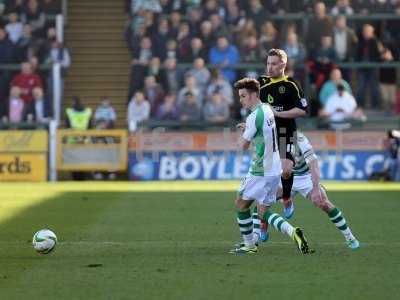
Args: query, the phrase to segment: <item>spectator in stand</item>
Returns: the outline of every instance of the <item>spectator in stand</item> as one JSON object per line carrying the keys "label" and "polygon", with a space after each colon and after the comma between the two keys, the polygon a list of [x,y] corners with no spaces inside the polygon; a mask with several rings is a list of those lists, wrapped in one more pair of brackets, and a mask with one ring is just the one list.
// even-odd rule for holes
{"label": "spectator in stand", "polygon": [[170,31],[172,38],[172,39],[176,39],[177,36],[179,31],[179,27],[181,22],[182,17],[179,11],[174,11],[169,15],[170,27]]}
{"label": "spectator in stand", "polygon": [[246,11],[246,15],[247,19],[250,19],[255,21],[256,27],[260,27],[261,25],[268,16],[269,15],[267,11],[264,8],[260,0],[250,0],[248,4],[248,8]]}
{"label": "spectator in stand", "polygon": [[337,59],[340,62],[352,60],[354,53],[353,49],[355,48],[358,41],[357,35],[355,34],[354,30],[348,27],[346,23],[346,17],[342,15],[337,17],[335,21],[335,25],[333,29],[333,41]]}
{"label": "spectator in stand", "polygon": [[15,46],[14,59],[15,62],[20,63],[24,61],[28,60],[28,58],[34,54],[34,49],[37,43],[35,39],[32,36],[31,26],[27,24],[23,26],[23,33],[21,37]]}
{"label": "spectator in stand", "polygon": [[200,32],[200,26],[202,19],[202,12],[199,6],[193,6],[189,8],[187,13],[188,15],[188,19],[187,21],[190,27],[190,31],[193,36],[198,36]]}
{"label": "spectator in stand", "polygon": [[145,78],[145,82],[143,92],[145,97],[149,103],[151,108],[151,116],[154,116],[159,106],[160,106],[164,96],[164,92],[160,84],[158,83],[157,82],[155,77],[150,75]]}
{"label": "spectator in stand", "polygon": [[260,53],[260,48],[259,46],[257,37],[254,35],[250,35],[245,38],[241,44],[240,51],[240,56],[243,63],[254,63],[258,62],[262,59]]}
{"label": "spectator in stand", "polygon": [[0,64],[7,64],[12,63],[13,59],[13,50],[14,48],[12,43],[7,36],[7,32],[2,28],[0,26]]}
{"label": "spectator in stand", "polygon": [[[396,86],[397,80],[397,73],[396,68],[381,68],[379,71],[379,76],[380,88],[382,99],[382,105],[384,110],[387,115],[391,114],[395,111],[394,109],[394,105],[396,101],[397,85]],[[382,53],[381,57],[382,57],[383,64],[393,62],[394,58],[390,49],[385,48]]]}
{"label": "spectator in stand", "polygon": [[191,38],[189,51],[186,56],[181,57],[181,61],[187,63],[193,62],[194,60],[198,58],[202,58],[203,60],[207,60],[207,54],[206,50],[201,39],[197,37]]}
{"label": "spectator in stand", "polygon": [[65,75],[67,71],[71,64],[71,59],[68,48],[67,48],[60,42],[55,39],[55,40],[52,41],[51,48],[46,59],[45,58],[45,63],[58,63],[61,65],[62,71],[62,75]]}
{"label": "spectator in stand", "polygon": [[199,107],[203,106],[203,95],[197,84],[196,79],[193,75],[186,75],[185,78],[185,86],[180,89],[178,93],[177,100],[177,104],[179,108],[182,105],[186,98],[186,94],[189,92],[193,97]]}
{"label": "spectator in stand", "polygon": [[165,91],[169,92],[170,93],[177,93],[179,88],[180,80],[180,74],[178,70],[177,69],[177,63],[176,58],[168,58],[164,63],[164,70],[162,70],[161,75],[160,83]]}
{"label": "spectator in stand", "polygon": [[24,102],[25,111],[25,115],[29,114],[34,115],[35,109],[33,94],[33,89],[37,87],[43,89],[43,85],[42,80],[38,75],[32,72],[32,67],[29,62],[25,62],[21,64],[21,72],[15,76],[11,82],[11,87],[18,87],[21,92],[21,97]]}
{"label": "spectator in stand", "polygon": [[41,10],[40,12],[38,0],[28,0],[26,8],[23,13],[22,12],[21,19],[22,23],[31,25],[32,31],[32,35],[37,38],[42,38],[44,37],[45,21],[46,20],[45,15]]}
{"label": "spectator in stand", "polygon": [[337,87],[337,92],[330,96],[326,104],[320,114],[321,117],[326,117],[332,122],[342,122],[351,119],[361,120],[365,118],[361,110],[357,108],[357,104],[353,96],[346,91],[343,85],[339,84]]}
{"label": "spectator in stand", "polygon": [[168,40],[172,38],[172,37],[169,31],[169,24],[167,19],[165,18],[160,18],[158,25],[157,30],[154,34],[153,33],[152,40],[156,55],[161,58],[162,61],[164,61],[166,57],[166,53],[167,49],[166,47]]}
{"label": "spectator in stand", "polygon": [[178,36],[177,34],[178,54],[178,58],[180,59],[189,55],[190,49],[190,43],[191,39],[190,30],[189,24],[185,22],[182,22],[179,27]]}
{"label": "spectator in stand", "polygon": [[331,15],[335,16],[342,15],[348,16],[353,15],[354,11],[350,4],[350,1],[348,0],[337,0],[336,4],[331,10]]}
{"label": "spectator in stand", "polygon": [[223,75],[231,84],[236,80],[236,71],[230,67],[239,63],[240,61],[239,53],[236,46],[230,44],[226,37],[218,37],[217,43],[215,47],[211,48],[209,55],[209,60],[210,64],[214,65],[215,67],[220,68]]}
{"label": "spectator in stand", "polygon": [[[359,106],[364,107],[366,103],[366,94],[369,88],[371,92],[371,105],[373,109],[377,109],[380,105],[380,95],[379,91],[377,71],[374,69],[363,68],[358,70],[358,86],[357,99]],[[374,29],[370,24],[364,24],[362,31],[362,35],[359,41],[356,54],[356,60],[360,62],[377,62],[381,60],[381,57],[379,47],[379,42],[375,36]]]}
{"label": "spectator in stand", "polygon": [[336,93],[338,84],[339,85],[343,85],[344,88],[346,92],[352,95],[352,90],[349,84],[346,80],[343,79],[342,74],[340,69],[336,68],[335,68],[331,71],[330,75],[330,79],[326,81],[323,85],[319,94],[319,99],[320,103],[322,106],[326,105],[327,101],[328,101],[329,97]]}
{"label": "spectator in stand", "polygon": [[177,106],[176,105],[176,98],[175,94],[171,93],[168,93],[164,98],[164,102],[158,107],[157,111],[156,116],[155,116],[157,120],[166,121],[173,121],[178,120],[179,115]]}
{"label": "spectator in stand", "polygon": [[110,129],[114,128],[116,119],[116,114],[114,109],[111,105],[110,99],[107,97],[103,97],[101,101],[101,103],[96,109],[94,117],[94,120],[96,128],[100,127],[104,129]]}
{"label": "spectator in stand", "polygon": [[197,103],[195,96],[191,91],[187,91],[184,95],[184,99],[180,106],[178,103],[179,111],[179,119],[182,121],[199,121],[201,117],[201,111]]}
{"label": "spectator in stand", "polygon": [[217,0],[206,0],[204,6],[203,11],[203,15],[205,18],[209,18],[212,14],[219,14],[220,12],[220,8],[218,3]]}
{"label": "spectator in stand", "polygon": [[224,99],[218,91],[217,91],[212,94],[211,98],[206,104],[204,108],[204,117],[205,121],[218,124],[218,123],[222,123],[226,122],[229,118],[229,105]]}
{"label": "spectator in stand", "polygon": [[267,55],[268,51],[272,48],[276,48],[279,44],[279,33],[275,26],[272,22],[268,21],[262,25],[260,33],[260,37],[259,41],[260,45],[261,53],[260,52],[261,57],[267,57]]}
{"label": "spectator in stand", "polygon": [[60,63],[64,71],[70,67],[71,63],[71,58],[69,52],[69,50],[60,42],[55,39],[52,42],[50,52],[49,50],[48,56],[46,60],[47,63]]}
{"label": "spectator in stand", "polygon": [[314,51],[320,44],[322,36],[332,36],[333,32],[333,23],[330,17],[326,15],[326,5],[322,2],[317,2],[314,7],[314,13],[315,13],[314,17],[310,19],[308,27],[308,31],[306,35],[306,44],[309,50]]}
{"label": "spectator in stand", "polygon": [[133,53],[133,58],[131,62],[131,67],[130,86],[129,95],[131,96],[136,91],[143,88],[144,84],[144,75],[149,65],[150,60],[153,58],[152,45],[150,38],[144,37],[141,41],[140,45],[140,49],[135,53]]}
{"label": "spectator in stand", "polygon": [[196,58],[193,63],[193,67],[187,72],[187,76],[188,75],[195,77],[197,85],[199,88],[201,93],[204,94],[205,92],[210,79],[210,71],[205,67],[205,63],[203,59],[201,58]]}
{"label": "spectator in stand", "polygon": [[159,57],[153,57],[150,61],[149,65],[145,73],[146,76],[154,76],[157,82],[160,82],[162,74],[161,62]]}
{"label": "spectator in stand", "polygon": [[115,122],[117,118],[117,114],[116,114],[114,109],[111,105],[111,100],[107,97],[103,97],[100,104],[96,109],[95,113],[94,114],[94,123],[96,128],[109,129],[110,129],[114,128]]}
{"label": "spectator in stand", "polygon": [[9,14],[9,23],[6,25],[5,30],[7,31],[9,39],[13,44],[17,44],[17,43],[22,36],[23,32],[23,26],[22,22],[19,22],[18,18],[18,14],[14,12],[13,12]]}
{"label": "spectator in stand", "polygon": [[46,120],[45,115],[44,105],[45,105],[44,93],[42,88],[37,87],[35,88],[34,88],[32,93],[33,95],[35,107],[34,114],[36,122],[42,123],[43,122]]}
{"label": "spectator in stand", "polygon": [[209,19],[211,23],[212,27],[212,31],[214,35],[214,36],[218,37],[222,36],[229,37],[230,39],[231,34],[226,26],[223,22],[223,21],[222,17],[218,14],[212,14]]}
{"label": "spectator in stand", "polygon": [[335,67],[336,55],[335,51],[332,44],[332,36],[322,36],[320,47],[316,48],[312,56],[309,66],[311,67],[312,75],[314,79],[313,81],[315,84],[318,93],[322,85],[329,77],[329,75],[334,67]]}
{"label": "spectator in stand", "polygon": [[9,122],[12,123],[18,123],[23,121],[24,103],[20,96],[20,89],[17,87],[12,87],[10,91],[9,108]]}
{"label": "spectator in stand", "polygon": [[225,22],[230,32],[237,32],[239,27],[245,22],[245,19],[243,15],[240,10],[239,6],[233,0],[233,4],[227,5],[226,10],[225,18]]}
{"label": "spectator in stand", "polygon": [[235,44],[236,44],[240,45],[246,37],[253,35],[253,36],[257,36],[258,34],[257,30],[255,26],[255,22],[252,20],[244,20],[242,25],[238,27],[235,38]]}
{"label": "spectator in stand", "polygon": [[176,40],[171,39],[169,40],[168,40],[167,44],[166,59],[171,58],[179,59],[178,58],[178,46]]}
{"label": "spectator in stand", "polygon": [[200,28],[200,33],[199,38],[202,40],[206,53],[209,53],[209,51],[213,45],[215,41],[215,36],[212,30],[212,25],[210,21],[206,20],[202,22]]}
{"label": "spectator in stand", "polygon": [[306,50],[304,45],[298,41],[298,37],[296,33],[294,32],[289,32],[287,35],[286,41],[283,47],[283,50],[287,53],[288,59],[288,63],[292,69],[296,64],[303,63],[306,57]]}
{"label": "spectator in stand", "polygon": [[138,126],[138,124],[149,119],[151,110],[150,103],[146,100],[142,91],[137,91],[132,98],[128,106],[127,119],[128,123],[129,131],[133,132],[137,130]]}
{"label": "spectator in stand", "polygon": [[210,83],[207,88],[207,92],[206,94],[208,99],[210,99],[212,95],[216,92],[218,92],[221,96],[222,97],[224,102],[228,103],[229,106],[232,106],[234,101],[233,94],[232,85],[222,76],[221,72],[217,69],[213,69],[211,72],[211,79]]}

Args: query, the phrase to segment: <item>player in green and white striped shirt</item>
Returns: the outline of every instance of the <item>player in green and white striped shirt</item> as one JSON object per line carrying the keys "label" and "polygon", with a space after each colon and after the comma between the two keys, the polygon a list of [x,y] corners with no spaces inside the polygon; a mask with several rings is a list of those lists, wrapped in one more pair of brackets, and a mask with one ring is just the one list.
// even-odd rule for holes
{"label": "player in green and white striped shirt", "polygon": [[310,200],[319,208],[325,212],[336,227],[343,235],[349,248],[354,250],[360,247],[359,241],[355,238],[344,217],[340,209],[338,208],[329,200],[325,190],[320,183],[320,171],[317,157],[309,141],[305,135],[298,131],[296,137],[295,144],[295,154],[294,152],[295,165],[293,169],[294,179],[290,201],[289,205],[293,206],[293,201],[295,194],[300,193],[305,198]]}
{"label": "player in green and white striped shirt", "polygon": [[237,128],[243,132],[239,142],[240,149],[247,150],[252,142],[254,146],[254,151],[252,161],[248,175],[242,181],[235,204],[237,209],[237,221],[243,238],[244,244],[232,249],[230,253],[238,254],[251,253],[257,252],[257,247],[253,238],[253,221],[250,211],[250,207],[254,200],[257,201],[258,211],[259,217],[275,227],[279,231],[287,235],[294,240],[299,250],[304,254],[309,253],[308,243],[301,229],[294,227],[279,215],[269,211],[269,207],[276,202],[276,197],[280,181],[282,170],[279,152],[277,147],[275,119],[272,110],[268,104],[262,104],[259,98],[260,85],[257,80],[249,78],[245,78],[235,83],[235,88],[238,89],[240,101],[243,107],[252,111],[246,120],[246,124],[239,124]]}

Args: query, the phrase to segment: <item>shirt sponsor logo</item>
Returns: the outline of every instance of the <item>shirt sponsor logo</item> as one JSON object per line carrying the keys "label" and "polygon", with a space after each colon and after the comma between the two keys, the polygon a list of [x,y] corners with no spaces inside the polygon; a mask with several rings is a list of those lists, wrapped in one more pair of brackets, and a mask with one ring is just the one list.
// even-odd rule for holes
{"label": "shirt sponsor logo", "polygon": [[280,94],[284,94],[286,90],[284,86],[280,86],[278,89],[278,90]]}

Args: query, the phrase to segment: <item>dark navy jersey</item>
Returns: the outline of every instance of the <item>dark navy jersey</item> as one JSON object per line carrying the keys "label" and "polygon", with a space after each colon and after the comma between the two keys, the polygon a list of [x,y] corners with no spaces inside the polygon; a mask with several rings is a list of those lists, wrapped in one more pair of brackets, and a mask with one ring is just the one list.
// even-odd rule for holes
{"label": "dark navy jersey", "polygon": [[[307,111],[307,103],[302,90],[296,82],[291,77],[285,76],[280,78],[274,79],[262,74],[258,79],[260,86],[260,98],[262,102],[270,104],[276,111],[287,111],[296,107],[303,110]],[[280,136],[284,135],[292,137],[297,128],[295,119],[281,118],[275,117],[278,134]]]}

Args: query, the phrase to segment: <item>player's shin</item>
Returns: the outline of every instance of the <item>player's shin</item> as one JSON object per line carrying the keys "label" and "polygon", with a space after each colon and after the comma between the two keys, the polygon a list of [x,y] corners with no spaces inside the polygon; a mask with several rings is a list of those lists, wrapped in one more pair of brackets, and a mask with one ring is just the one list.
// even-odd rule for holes
{"label": "player's shin", "polygon": [[267,211],[263,214],[263,218],[267,223],[271,225],[277,230],[283,233],[288,235],[291,238],[293,238],[294,231],[294,227],[277,213]]}
{"label": "player's shin", "polygon": [[292,189],[294,176],[292,172],[291,175],[287,178],[281,177],[282,187],[282,192],[283,204],[286,208],[290,206],[291,204],[290,198]]}
{"label": "player's shin", "polygon": [[329,217],[332,222],[343,235],[347,241],[351,241],[356,239],[355,238],[347,224],[347,223],[341,211],[336,207],[334,207],[328,214]]}
{"label": "player's shin", "polygon": [[251,247],[254,246],[253,231],[253,222],[251,214],[249,209],[245,211],[238,211],[237,214],[237,220],[243,239],[244,243],[247,247]]}

